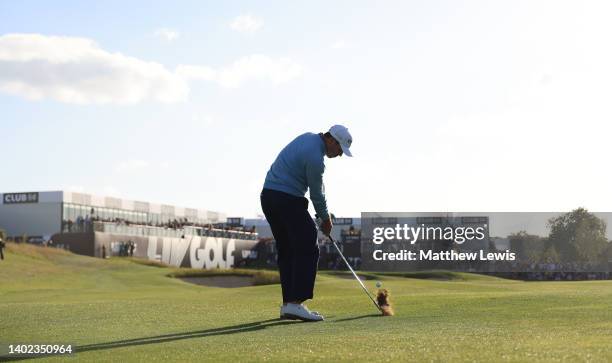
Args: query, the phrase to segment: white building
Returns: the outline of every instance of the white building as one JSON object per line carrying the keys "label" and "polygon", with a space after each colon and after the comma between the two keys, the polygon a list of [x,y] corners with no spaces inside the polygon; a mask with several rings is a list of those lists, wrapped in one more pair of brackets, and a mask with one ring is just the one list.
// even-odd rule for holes
{"label": "white building", "polygon": [[9,237],[27,236],[45,238],[65,230],[82,219],[114,220],[118,219],[135,224],[150,224],[157,225],[176,220],[182,221],[186,220],[190,223],[204,224],[225,222],[226,214],[212,211],[139,201],[92,195],[83,193],[60,191],[8,193],[0,194],[0,228],[5,230]]}

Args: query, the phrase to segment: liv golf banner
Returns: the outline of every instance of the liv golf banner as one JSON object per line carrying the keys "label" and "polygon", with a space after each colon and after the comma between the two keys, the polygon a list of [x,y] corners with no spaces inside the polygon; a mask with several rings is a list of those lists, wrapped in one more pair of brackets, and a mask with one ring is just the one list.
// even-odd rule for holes
{"label": "liv golf banner", "polygon": [[123,248],[129,251],[129,245],[134,244],[133,256],[161,262],[178,267],[213,269],[218,268],[231,268],[247,260],[257,258],[256,246],[258,242],[254,240],[246,240],[211,237],[188,236],[184,238],[164,237],[141,237],[95,232],[95,255],[101,257],[103,253],[107,256],[120,255]]}

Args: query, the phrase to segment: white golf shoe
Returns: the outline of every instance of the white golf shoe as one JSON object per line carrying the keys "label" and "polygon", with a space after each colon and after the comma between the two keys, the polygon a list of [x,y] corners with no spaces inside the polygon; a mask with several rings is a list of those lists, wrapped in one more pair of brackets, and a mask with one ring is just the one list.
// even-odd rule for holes
{"label": "white golf shoe", "polygon": [[281,306],[280,317],[282,319],[286,319],[308,321],[321,321],[325,318],[316,311],[310,311],[306,306],[302,304],[288,303],[288,304]]}

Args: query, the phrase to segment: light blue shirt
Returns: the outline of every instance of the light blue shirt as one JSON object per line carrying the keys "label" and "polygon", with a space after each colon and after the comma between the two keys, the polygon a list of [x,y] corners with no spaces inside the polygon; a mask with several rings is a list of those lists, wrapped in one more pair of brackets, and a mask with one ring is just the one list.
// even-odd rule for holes
{"label": "light blue shirt", "polygon": [[306,133],[297,137],[284,148],[281,151],[267,173],[264,185],[264,188],[283,192],[300,197],[304,197],[308,188],[310,191],[310,198],[314,206],[317,215],[324,219],[328,219],[328,211],[323,182],[325,147],[324,141],[319,134],[310,133]]}

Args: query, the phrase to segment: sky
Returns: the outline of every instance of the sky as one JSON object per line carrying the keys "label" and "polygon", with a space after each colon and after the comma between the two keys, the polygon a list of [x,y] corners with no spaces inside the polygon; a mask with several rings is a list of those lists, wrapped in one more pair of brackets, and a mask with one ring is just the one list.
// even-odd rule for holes
{"label": "sky", "polygon": [[249,218],[262,214],[258,198],[268,169],[281,149],[303,132],[326,132],[333,124],[345,124],[353,136],[352,157],[326,159],[325,184],[329,210],[338,216],[358,216],[362,212],[437,212],[566,211],[579,207],[601,212],[612,211],[610,152],[612,52],[610,45],[612,3],[604,1],[313,1],[293,2],[271,1],[88,1],[0,1],[0,156],[1,164],[0,192],[65,190],[212,210]]}

